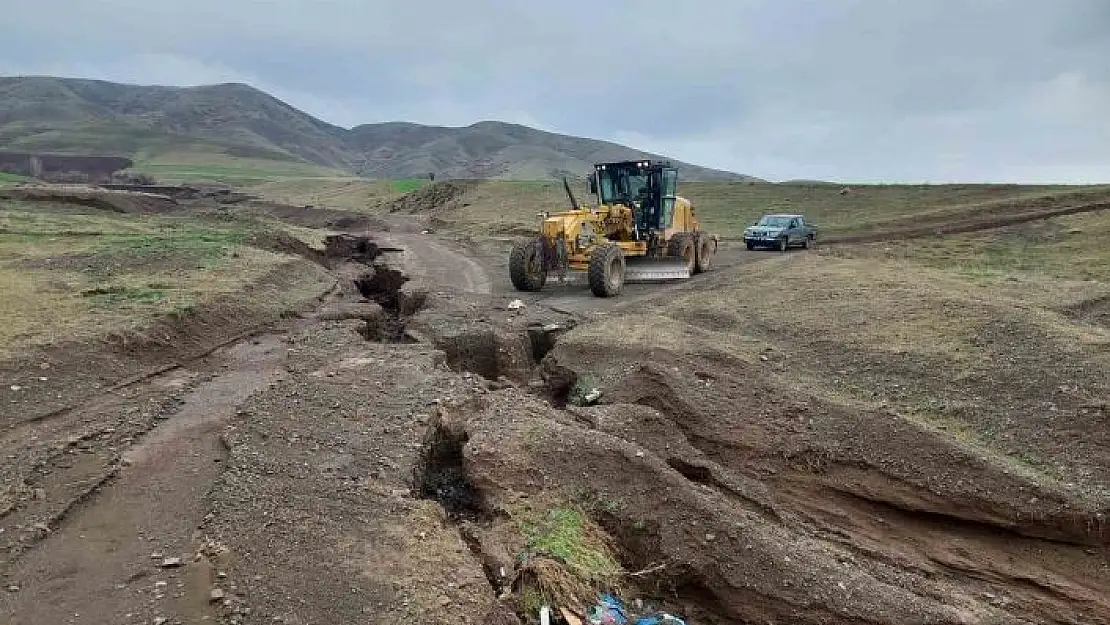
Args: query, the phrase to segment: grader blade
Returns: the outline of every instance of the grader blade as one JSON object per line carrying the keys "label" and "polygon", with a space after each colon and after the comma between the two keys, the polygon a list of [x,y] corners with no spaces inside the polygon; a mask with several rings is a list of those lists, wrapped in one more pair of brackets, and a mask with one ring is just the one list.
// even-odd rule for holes
{"label": "grader blade", "polygon": [[689,268],[682,260],[674,259],[647,259],[639,258],[635,259],[629,258],[626,262],[625,283],[635,283],[687,279],[692,275]]}

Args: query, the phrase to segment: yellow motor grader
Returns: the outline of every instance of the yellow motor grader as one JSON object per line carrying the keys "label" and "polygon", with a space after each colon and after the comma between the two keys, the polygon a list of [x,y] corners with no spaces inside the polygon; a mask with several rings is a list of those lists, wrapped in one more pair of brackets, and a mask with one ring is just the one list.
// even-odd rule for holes
{"label": "yellow motor grader", "polygon": [[700,230],[691,201],[676,195],[678,172],[670,163],[647,160],[597,163],[589,177],[589,190],[599,200],[596,207],[580,206],[564,177],[563,182],[572,210],[556,213],[543,213],[540,236],[514,244],[509,260],[510,278],[515,288],[522,291],[540,291],[551,273],[565,281],[568,271],[585,272],[591,291],[598,297],[617,296],[625,283],[689,278],[692,274],[707,271],[717,248],[717,237]]}

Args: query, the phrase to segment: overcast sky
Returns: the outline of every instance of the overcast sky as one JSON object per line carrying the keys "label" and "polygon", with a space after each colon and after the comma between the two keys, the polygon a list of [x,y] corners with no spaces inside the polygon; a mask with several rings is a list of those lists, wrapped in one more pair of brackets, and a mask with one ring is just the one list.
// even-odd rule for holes
{"label": "overcast sky", "polygon": [[0,0],[0,74],[64,75],[148,84],[189,85],[245,81],[325,120],[344,126],[395,120],[455,126],[488,119],[512,121],[564,133],[613,140],[690,162],[777,180],[811,178],[865,181],[1110,181],[1110,0],[604,0],[439,0]]}

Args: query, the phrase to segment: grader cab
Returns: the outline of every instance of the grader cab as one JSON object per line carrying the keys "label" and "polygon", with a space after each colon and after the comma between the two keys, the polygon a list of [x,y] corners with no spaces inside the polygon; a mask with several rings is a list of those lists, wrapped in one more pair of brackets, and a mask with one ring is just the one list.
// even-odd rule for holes
{"label": "grader cab", "polygon": [[669,163],[640,160],[596,164],[589,178],[589,190],[597,199],[597,206],[580,206],[565,178],[564,185],[572,210],[544,215],[539,236],[516,244],[510,253],[509,266],[511,282],[520,291],[540,291],[551,273],[565,280],[569,271],[585,273],[592,293],[600,298],[617,296],[626,282],[644,282],[689,278],[692,274],[708,271],[717,246],[717,238],[701,230],[690,201],[676,194],[678,170]]}

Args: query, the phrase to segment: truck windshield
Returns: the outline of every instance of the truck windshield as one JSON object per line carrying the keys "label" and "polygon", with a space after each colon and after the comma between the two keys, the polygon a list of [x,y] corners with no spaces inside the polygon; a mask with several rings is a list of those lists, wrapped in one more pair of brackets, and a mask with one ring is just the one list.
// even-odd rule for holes
{"label": "truck windshield", "polygon": [[791,218],[782,216],[763,216],[758,223],[759,226],[776,227],[788,227]]}

